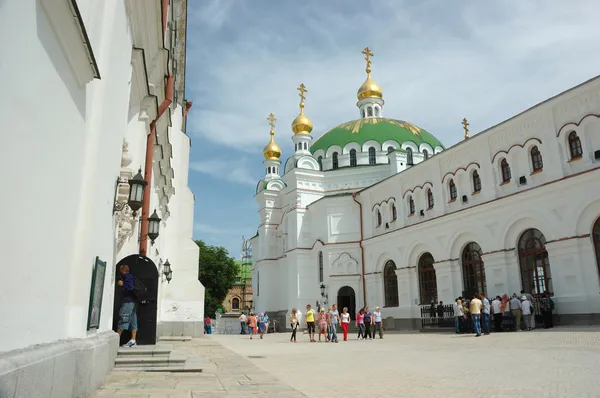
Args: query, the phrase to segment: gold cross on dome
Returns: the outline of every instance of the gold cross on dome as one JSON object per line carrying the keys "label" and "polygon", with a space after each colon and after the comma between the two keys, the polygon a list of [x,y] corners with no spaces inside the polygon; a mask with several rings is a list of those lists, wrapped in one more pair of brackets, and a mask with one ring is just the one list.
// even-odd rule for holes
{"label": "gold cross on dome", "polygon": [[466,118],[463,118],[462,124],[465,131],[465,137],[463,138],[468,139],[469,137],[468,133],[469,129],[468,128],[469,124]]}
{"label": "gold cross on dome", "polygon": [[297,89],[299,91],[299,95],[301,99],[301,103],[302,101],[303,103],[306,98],[304,94],[308,92],[308,91],[303,83],[301,83]]}
{"label": "gold cross on dome", "polygon": [[275,121],[277,120],[274,114],[272,113],[270,113],[269,117],[266,119],[269,120],[269,124],[271,128],[272,133],[273,132],[275,127]]}
{"label": "gold cross on dome", "polygon": [[365,55],[365,59],[367,63],[366,72],[369,73],[371,72],[371,67],[370,69],[371,63],[370,57],[374,56],[374,55],[369,48],[370,47],[366,47],[361,53]]}

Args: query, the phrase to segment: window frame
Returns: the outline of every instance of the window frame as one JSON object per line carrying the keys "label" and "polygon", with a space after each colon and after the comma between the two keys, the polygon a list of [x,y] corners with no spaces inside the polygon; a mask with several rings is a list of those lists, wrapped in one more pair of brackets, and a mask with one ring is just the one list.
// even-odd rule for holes
{"label": "window frame", "polygon": [[538,147],[537,146],[533,146],[530,151],[531,162],[532,166],[533,172],[537,172],[542,170],[543,168],[543,159]]}
{"label": "window frame", "polygon": [[339,163],[338,152],[333,152],[332,157],[332,168],[333,170],[337,170],[339,167]]}
{"label": "window frame", "polygon": [[500,169],[501,173],[502,183],[503,184],[509,183],[512,179],[512,174],[509,163],[506,159],[507,158],[502,158],[502,159],[500,163]]}
{"label": "window frame", "polygon": [[452,202],[456,200],[458,196],[458,194],[456,186],[453,180],[454,179],[450,179],[449,183],[448,181],[448,186],[450,198],[450,202]]}
{"label": "window frame", "polygon": [[393,307],[399,307],[399,299],[398,282],[396,272],[397,268],[395,264],[392,260],[388,260],[385,265],[383,270],[384,292],[384,308]]}
{"label": "window frame", "polygon": [[477,170],[474,170],[472,175],[473,193],[477,193],[481,192],[481,179]]}
{"label": "window frame", "polygon": [[432,209],[434,206],[434,197],[431,189],[430,187],[427,191],[427,197],[428,205],[428,209]]}
{"label": "window frame", "polygon": [[408,147],[406,149],[407,159],[406,163],[410,166],[414,165],[413,152],[412,148]]}
{"label": "window frame", "polygon": [[571,160],[579,159],[583,157],[583,150],[581,140],[576,131],[573,130],[569,133],[568,138],[569,151]]}
{"label": "window frame", "polygon": [[368,150],[368,157],[369,165],[376,165],[377,156],[375,147],[370,146]]}
{"label": "window frame", "polygon": [[414,215],[415,213],[415,205],[414,200],[411,194],[408,199],[409,211],[409,216]]}

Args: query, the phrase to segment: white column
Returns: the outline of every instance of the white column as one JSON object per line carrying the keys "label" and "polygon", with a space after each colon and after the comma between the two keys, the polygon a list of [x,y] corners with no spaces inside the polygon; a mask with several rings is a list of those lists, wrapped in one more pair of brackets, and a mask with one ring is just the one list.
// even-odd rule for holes
{"label": "white column", "polygon": [[419,300],[419,292],[417,272],[416,266],[412,268],[402,268],[395,271],[398,279],[399,301],[399,318],[420,318],[420,311],[418,306]]}
{"label": "white column", "polygon": [[556,309],[559,314],[587,314],[600,312],[600,289],[598,273],[593,244],[589,238],[573,239],[548,243],[546,247],[548,254]]}
{"label": "white column", "polygon": [[384,307],[385,301],[384,290],[383,275],[380,273],[374,274],[365,275],[366,288],[367,292],[367,304],[372,310],[377,306]]}
{"label": "white column", "polygon": [[501,296],[505,293],[510,296],[514,293],[519,294],[522,288],[521,281],[520,271],[517,258],[515,255],[515,250],[489,253],[482,255],[486,277],[487,293],[489,297]]}

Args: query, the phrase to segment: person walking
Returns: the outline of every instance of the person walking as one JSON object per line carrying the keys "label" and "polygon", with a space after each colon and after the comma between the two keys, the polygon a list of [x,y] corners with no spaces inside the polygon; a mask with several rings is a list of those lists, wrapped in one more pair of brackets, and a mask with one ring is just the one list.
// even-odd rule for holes
{"label": "person walking", "polygon": [[480,326],[481,309],[482,303],[480,299],[478,294],[475,294],[470,304],[470,311],[474,329],[477,338],[481,336],[481,324]]}
{"label": "person walking", "polygon": [[257,319],[258,330],[259,336],[260,334],[260,339],[263,339],[264,335],[266,331],[266,320],[263,313],[260,313]]}
{"label": "person walking", "polygon": [[464,315],[465,317],[464,312],[463,310],[461,297],[457,298],[454,305],[454,309],[455,327],[456,334],[460,334],[463,329]]}
{"label": "person walking", "polygon": [[344,306],[341,316],[341,326],[342,328],[344,341],[347,341],[348,333],[348,329],[350,322],[350,315],[348,312],[348,308]]}
{"label": "person walking", "polygon": [[374,331],[372,331],[373,322],[372,318],[372,314],[369,309],[369,307],[365,307],[364,315],[365,335],[365,339],[366,339],[368,335],[369,340],[375,337],[374,335]]}
{"label": "person walking", "polygon": [[242,313],[239,318],[241,330],[240,334],[244,335],[247,334],[246,327],[247,329],[247,317],[246,315]]}
{"label": "person walking", "polygon": [[309,303],[306,307],[307,313],[306,311],[305,318],[306,326],[308,331],[309,337],[310,342],[316,342],[315,337],[315,313],[312,309],[310,304]]}
{"label": "person walking", "polygon": [[379,306],[378,305],[372,315],[373,324],[373,338],[375,338],[375,329],[378,331],[380,340],[381,339],[383,339],[383,333],[384,335],[383,329],[382,316],[381,311]]}
{"label": "person walking", "polygon": [[327,314],[325,310],[325,308],[321,307],[319,311],[318,317],[319,337],[319,342],[321,342],[321,336],[324,336],[326,341],[328,341],[327,334],[327,329],[328,325],[327,318]]}
{"label": "person walking", "polygon": [[119,311],[119,320],[117,330],[118,335],[121,336],[123,330],[131,330],[131,339],[123,347],[137,347],[136,339],[138,328],[136,306],[137,299],[134,292],[135,280],[134,276],[130,274],[128,265],[121,265],[119,268],[121,276],[117,283],[122,289],[122,294],[121,303]]}
{"label": "person walking", "polygon": [[248,317],[248,331],[250,335],[250,339],[253,339],[253,335],[256,334],[257,319],[254,313],[251,312],[249,316]]}
{"label": "person walking", "polygon": [[291,312],[290,319],[290,323],[292,331],[290,339],[290,342],[292,342],[296,343],[296,335],[298,327],[297,311],[294,307]]}
{"label": "person walking", "polygon": [[365,334],[364,313],[364,308],[361,308],[357,314],[355,323],[359,330],[358,333],[357,340],[361,340],[365,338]]}
{"label": "person walking", "polygon": [[339,313],[337,309],[337,305],[335,303],[332,307],[331,311],[329,312],[330,318],[330,331],[331,329],[330,341],[333,342],[338,343],[337,332],[337,327],[339,323]]}

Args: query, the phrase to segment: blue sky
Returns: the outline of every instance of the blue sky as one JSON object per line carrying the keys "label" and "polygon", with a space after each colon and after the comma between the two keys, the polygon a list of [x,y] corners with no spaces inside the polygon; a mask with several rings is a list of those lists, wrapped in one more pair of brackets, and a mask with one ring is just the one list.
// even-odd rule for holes
{"label": "blue sky", "polygon": [[470,122],[471,135],[485,129],[598,74],[600,25],[597,21],[597,0],[527,0],[492,2],[477,0],[450,1],[354,0],[315,0],[293,1],[269,0],[188,0],[187,98],[195,103],[188,117],[188,133],[192,138],[189,184],[196,197],[194,238],[227,248],[232,256],[239,257],[242,235],[249,237],[255,234],[259,220],[254,195],[257,181],[264,176],[262,149],[269,140],[267,117],[272,111],[277,117],[276,140],[283,150],[283,162],[292,153],[291,122],[298,112],[297,86],[303,82],[307,88],[306,113],[314,123],[313,138],[342,122],[358,118],[356,91],[365,79],[362,49],[368,45],[374,53],[372,77],[382,88],[385,101],[384,116],[410,121],[435,135],[448,147],[463,137],[461,121],[465,116]]}

